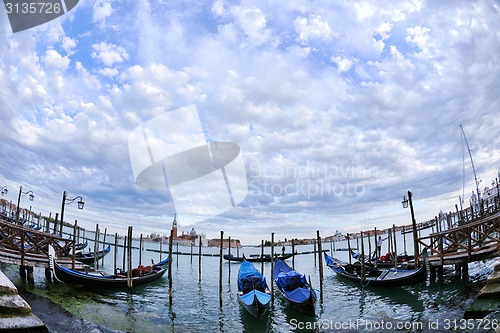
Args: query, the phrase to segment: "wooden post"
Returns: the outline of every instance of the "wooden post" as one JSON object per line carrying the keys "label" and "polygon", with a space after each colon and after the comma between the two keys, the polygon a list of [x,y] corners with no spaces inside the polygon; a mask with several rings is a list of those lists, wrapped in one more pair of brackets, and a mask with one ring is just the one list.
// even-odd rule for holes
{"label": "wooden post", "polygon": [[264,272],[264,240],[261,240],[261,273],[263,276]]}
{"label": "wooden post", "polygon": [[54,226],[53,230],[53,234],[56,234],[57,230],[58,217],[58,213],[55,214]]}
{"label": "wooden post", "polygon": [[75,261],[76,243],[76,235],[77,225],[77,221],[75,218],[75,222],[73,227],[73,231],[72,248],[72,266],[71,266],[74,271],[75,268]]}
{"label": "wooden post", "polygon": [[[230,284],[231,280],[231,261],[229,260],[228,263],[228,284]],[[228,240],[229,243],[228,248],[228,252],[229,258],[230,260],[231,256],[231,238],[229,235]]]}
{"label": "wooden post", "polygon": [[[104,251],[106,246],[106,239],[107,231],[107,227],[106,227],[104,233],[103,244],[102,248],[104,253]],[[104,254],[101,260],[101,266],[104,267],[104,261],[105,257]]]}
{"label": "wooden post", "polygon": [[271,282],[270,280],[271,288],[271,301],[274,306],[274,231],[271,235]]}
{"label": "wooden post", "polygon": [[118,235],[119,234],[115,233],[114,244],[114,269],[113,271],[115,275],[117,272],[117,261],[118,243]]}
{"label": "wooden post", "polygon": [[64,221],[62,220],[63,218],[62,214],[59,228],[60,226],[60,236],[63,237],[63,227]]}
{"label": "wooden post", "polygon": [[414,244],[414,250],[415,264],[415,268],[418,268],[419,254],[418,240],[417,231],[417,227],[414,212],[412,200],[412,194],[409,190],[408,193],[410,207],[412,219],[413,232]]}
{"label": "wooden post", "polygon": [[348,243],[348,249],[349,253],[348,254],[349,260],[349,264],[352,264],[351,248],[350,243],[350,237],[348,232],[346,235],[346,236]]}
{"label": "wooden post", "polygon": [[173,241],[174,234],[173,227],[170,231],[169,244],[169,251],[168,270],[169,290],[169,305],[172,306],[173,300],[173,291],[172,270],[172,263],[173,257],[172,253]]}
{"label": "wooden post", "polygon": [[316,240],[313,240],[314,246],[313,252],[314,258],[314,267],[318,266],[317,265],[317,258],[316,260],[317,251]]}
{"label": "wooden post", "polygon": [[375,255],[375,267],[377,267],[378,261],[380,257],[380,254],[378,250],[377,235],[377,229],[375,226],[374,231],[374,241],[375,251],[374,249]]}
{"label": "wooden post", "polygon": [[23,225],[21,228],[21,246],[20,250],[21,260],[21,266],[24,267],[25,265],[24,259],[25,255],[25,229]]}
{"label": "wooden post", "polygon": [[50,221],[52,213],[49,213],[49,216],[47,220],[46,218],[45,231],[47,233],[51,232],[50,231]]}
{"label": "wooden post", "polygon": [[292,239],[292,255],[293,253],[292,260],[292,269],[296,269],[294,268],[295,264],[294,266],[295,260],[295,245],[293,237]]}
{"label": "wooden post", "polygon": [[133,287],[132,272],[132,226],[128,226],[128,234],[127,255],[127,283],[128,291],[131,292]]}
{"label": "wooden post", "polygon": [[219,305],[221,309],[222,307],[222,276],[223,270],[222,270],[223,250],[223,236],[224,232],[222,231],[220,231],[220,248],[219,273]]}
{"label": "wooden post", "polygon": [[362,260],[360,260],[361,264],[361,273],[360,278],[361,288],[363,288],[365,276],[365,269],[364,250],[363,233],[362,230],[360,234],[361,238],[361,256]]}
{"label": "wooden post", "polygon": [[393,240],[394,248],[394,258],[395,268],[397,268],[397,255],[398,257],[397,251],[396,234],[396,228],[394,223],[393,225],[393,234],[394,242]]}
{"label": "wooden post", "polygon": [[193,247],[194,243],[195,242],[191,243],[191,247],[190,260],[191,265],[192,265],[193,259]]}
{"label": "wooden post", "polygon": [[319,267],[320,288],[320,298],[322,302],[323,300],[323,271],[322,258],[323,254],[322,249],[321,239],[319,230],[317,230],[318,253]]}
{"label": "wooden post", "polygon": [[139,266],[142,265],[142,259],[143,243],[143,235],[141,232],[140,236],[139,249]]}
{"label": "wooden post", "polygon": [[367,236],[368,242],[368,250],[369,256],[368,261],[371,265],[372,259],[371,242],[371,238],[368,232]]}
{"label": "wooden post", "polygon": [[94,270],[96,270],[98,268],[97,259],[98,246],[99,232],[99,224],[96,224],[96,227],[94,241],[94,260],[93,262],[94,266]]}
{"label": "wooden post", "polygon": [[122,271],[126,271],[126,256],[127,250],[126,252],[127,246],[128,235],[126,236],[124,236],[123,250],[123,256]]}
{"label": "wooden post", "polygon": [[201,284],[202,268],[202,238],[203,237],[199,236],[199,281]]}
{"label": "wooden post", "polygon": [[176,266],[178,269],[179,257],[179,244],[180,243],[176,242]]}
{"label": "wooden post", "polygon": [[160,263],[162,260],[162,249],[163,237],[160,237],[159,247]]}

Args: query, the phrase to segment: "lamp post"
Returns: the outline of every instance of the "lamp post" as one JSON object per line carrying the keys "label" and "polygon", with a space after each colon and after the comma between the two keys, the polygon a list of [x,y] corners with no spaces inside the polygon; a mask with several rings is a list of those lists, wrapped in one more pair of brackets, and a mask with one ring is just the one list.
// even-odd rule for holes
{"label": "lamp post", "polygon": [[16,221],[20,220],[19,219],[20,207],[20,202],[21,196],[28,195],[29,195],[29,200],[32,201],[33,201],[34,197],[34,195],[32,191],[22,192],[22,186],[20,186],[20,187],[17,204],[16,215]]}
{"label": "lamp post", "polygon": [[418,267],[419,251],[418,252],[417,227],[414,212],[412,200],[412,192],[408,190],[408,200],[405,195],[402,202],[403,208],[407,208],[409,203],[411,213],[413,230],[414,248],[415,266]]}
{"label": "lamp post", "polygon": [[0,191],[1,195],[3,196],[3,195],[8,193],[8,191],[7,186],[3,186]]}
{"label": "lamp post", "polygon": [[61,236],[62,234],[62,227],[64,220],[64,208],[66,204],[70,204],[74,202],[77,199],[79,199],[79,201],[77,201],[78,209],[83,209],[85,204],[81,196],[78,196],[74,198],[70,199],[67,198],[67,192],[65,191],[64,190],[63,195],[61,207]]}

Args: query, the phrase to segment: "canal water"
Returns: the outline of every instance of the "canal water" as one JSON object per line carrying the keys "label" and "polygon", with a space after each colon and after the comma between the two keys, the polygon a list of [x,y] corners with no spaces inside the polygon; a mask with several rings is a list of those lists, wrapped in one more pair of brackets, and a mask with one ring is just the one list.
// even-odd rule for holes
{"label": "canal water", "polygon": [[[323,300],[318,300],[315,318],[308,317],[288,307],[275,291],[275,302],[269,314],[259,321],[255,320],[240,307],[237,298],[237,275],[239,264],[223,261],[223,307],[219,308],[219,248],[203,247],[202,266],[201,284],[199,278],[198,256],[182,255],[173,255],[172,271],[173,287],[173,305],[169,306],[168,280],[166,275],[161,279],[150,284],[136,287],[131,295],[125,290],[97,290],[56,282],[45,281],[43,269],[35,268],[35,285],[31,287],[19,281],[17,266],[6,266],[3,271],[18,286],[22,286],[31,292],[50,299],[78,317],[87,319],[111,330],[142,333],[171,332],[359,332],[434,332],[449,331],[454,320],[460,320],[464,312],[493,268],[491,262],[479,262],[469,265],[469,280],[463,281],[455,278],[453,270],[445,270],[445,281],[388,289],[360,288],[360,286],[336,277],[335,273],[324,265]],[[313,286],[319,292],[319,262],[315,261],[313,254],[295,255],[295,268],[302,273],[310,276]],[[160,253],[146,250],[159,250],[159,243],[145,243],[142,253],[142,265],[150,264],[152,259],[157,263],[160,258]],[[114,248],[105,258],[103,269],[112,273],[114,262]],[[244,247],[238,252],[247,256],[260,253],[260,247]],[[298,253],[313,251],[313,245],[295,246]],[[348,262],[347,251],[336,251],[333,255]],[[264,263],[264,274],[270,284],[270,263]],[[138,263],[140,250],[133,250],[134,268]],[[118,267],[122,266],[123,248],[118,248]],[[191,247],[178,246],[178,252],[191,253]],[[339,242],[334,246],[338,249],[347,247],[347,242]],[[331,250],[331,243],[323,243],[323,250]],[[288,258],[287,263],[292,266],[292,261]],[[260,270],[260,262],[255,266]],[[287,246],[286,251],[290,252],[291,248]],[[199,251],[195,246],[194,253]]]}

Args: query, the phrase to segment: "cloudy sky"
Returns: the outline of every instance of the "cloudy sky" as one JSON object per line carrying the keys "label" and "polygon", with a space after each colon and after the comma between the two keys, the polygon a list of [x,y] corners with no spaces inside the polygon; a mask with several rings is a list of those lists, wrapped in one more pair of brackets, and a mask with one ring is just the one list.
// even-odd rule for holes
{"label": "cloudy sky", "polygon": [[[95,222],[110,232],[124,233],[130,224],[136,233],[168,233],[174,213],[183,199],[189,201],[194,213],[178,213],[181,231],[193,228],[215,238],[221,231],[246,243],[257,243],[275,233],[277,238],[314,237],[318,228],[322,235],[410,223],[410,213],[399,203],[408,190],[413,192],[417,221],[431,219],[440,211],[454,210],[463,187],[464,153],[460,124],[464,126],[482,188],[489,186],[498,173],[500,158],[500,4],[496,1],[227,1],[139,1],[81,0],[73,10],[54,21],[13,34],[5,10],[0,8],[0,186],[8,186],[7,200],[16,201],[20,186],[35,193],[35,202],[23,197],[21,205],[46,215],[60,210],[62,192],[68,190],[68,197],[81,195],[87,204],[82,212],[73,204],[66,207],[65,218],[93,230]],[[200,187],[185,182],[183,191],[174,191],[164,166],[162,175],[168,183],[155,189],[137,185],[130,136],[138,128],[146,129],[154,118],[185,107],[196,110],[196,120],[188,119],[201,133],[178,135],[183,129],[181,120],[155,129],[182,153],[186,142],[189,149],[206,143],[229,142],[240,148],[237,159],[245,168],[237,187],[245,193],[220,214],[215,208],[221,201],[213,178]],[[469,159],[465,160],[465,192],[468,199],[475,186]],[[182,160],[187,169],[204,161],[190,155]],[[232,185],[229,167],[223,185]]]}

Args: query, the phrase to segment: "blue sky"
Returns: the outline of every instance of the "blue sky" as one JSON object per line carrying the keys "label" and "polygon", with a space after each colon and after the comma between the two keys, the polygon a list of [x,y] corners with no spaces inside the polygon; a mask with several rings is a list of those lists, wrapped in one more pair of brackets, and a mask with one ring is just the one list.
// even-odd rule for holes
{"label": "blue sky", "polygon": [[[133,225],[136,233],[167,233],[176,209],[170,191],[140,188],[136,184],[129,156],[128,136],[135,128],[161,114],[190,105],[196,105],[206,139],[211,142],[232,142],[241,148],[249,191],[242,203],[218,216],[194,223],[180,215],[179,224],[186,232],[192,228],[216,238],[220,230],[247,243],[258,243],[274,232],[277,238],[314,237],[318,228],[325,237],[339,229],[342,233],[409,223],[409,212],[399,204],[408,190],[413,191],[417,220],[428,220],[441,211],[453,210],[462,192],[463,152],[459,124],[464,124],[482,187],[490,186],[499,169],[500,36],[500,10],[497,1],[378,1],[313,2],[293,1],[82,1],[69,13],[44,25],[13,34],[5,11],[0,9],[0,99],[1,135],[0,186],[7,185],[10,191],[4,198],[16,202],[19,186],[36,193],[33,209],[45,215],[59,211],[63,190],[70,196],[82,195],[87,203],[83,212],[69,205],[64,216],[92,230],[95,222],[113,232],[125,233],[128,225]],[[466,164],[466,195],[475,187],[468,160]],[[198,212],[210,211],[211,200],[201,201],[195,206]]]}

